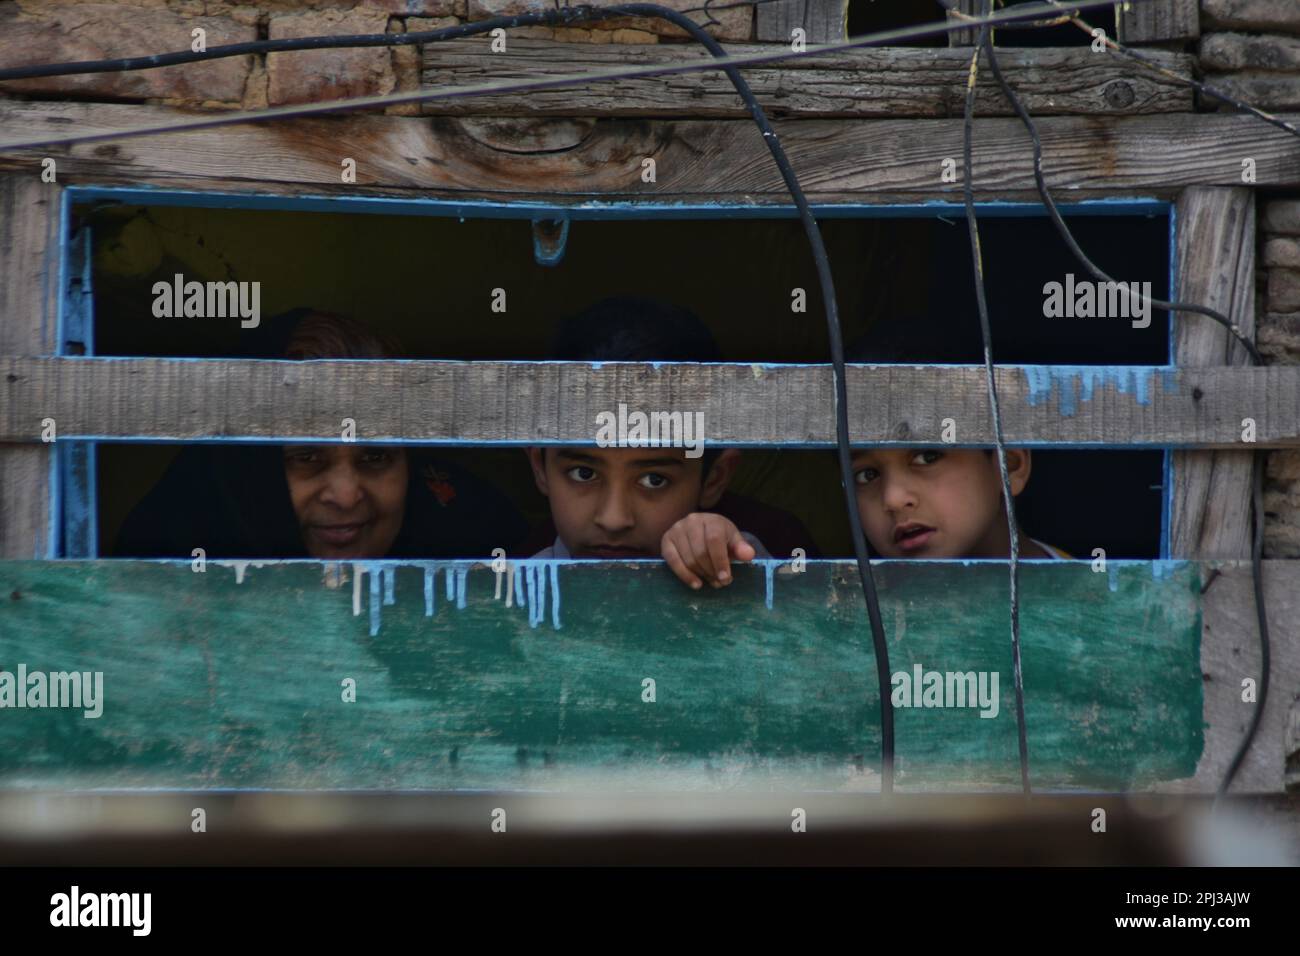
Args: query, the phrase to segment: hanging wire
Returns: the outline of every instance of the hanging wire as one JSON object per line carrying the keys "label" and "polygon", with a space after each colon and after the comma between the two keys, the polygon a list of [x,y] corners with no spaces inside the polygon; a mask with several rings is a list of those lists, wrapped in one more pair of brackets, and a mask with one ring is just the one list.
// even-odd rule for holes
{"label": "hanging wire", "polygon": [[[490,31],[523,26],[557,26],[610,18],[609,7],[582,5],[508,17],[498,17],[434,30],[400,34],[370,34],[325,36],[262,40],[210,47],[201,53],[189,50],[143,56],[27,66],[0,69],[0,81],[76,74],[133,71],[248,54],[360,47],[381,47],[420,44],[467,37]],[[941,35],[966,28],[969,24],[951,21],[929,23],[877,31],[841,41],[808,46],[798,53],[787,45],[769,52],[705,59],[698,63],[650,65],[629,72],[620,69],[555,78],[560,86],[615,79],[721,69],[724,63],[736,66],[757,65],[858,48]],[[1039,4],[993,15],[990,22],[996,25],[1030,21],[1040,13],[1051,10],[1046,0]],[[393,99],[407,94],[387,94],[389,100],[369,96],[330,102],[346,109],[351,102],[365,106],[416,102],[420,99]],[[1110,6],[1114,0],[1079,0],[1070,9],[1082,11]],[[502,92],[526,91],[533,86],[503,87]]]}
{"label": "hanging wire", "polygon": [[[1263,477],[1266,465],[1266,453],[1258,451],[1252,455],[1251,486],[1253,525],[1251,552],[1252,590],[1259,638],[1262,673],[1259,688],[1259,698],[1247,730],[1217,788],[1216,801],[1228,791],[1255,740],[1267,703],[1271,665],[1271,640],[1263,585],[1262,558],[1264,531]],[[1035,123],[1020,99],[1001,71],[994,45],[990,38],[984,45],[992,72],[1003,93],[1029,134],[1033,147],[1035,183],[1043,204],[1060,236],[1077,259],[1097,281],[1115,283],[1114,279],[1094,264],[1081,248],[1058,210],[1044,177],[1041,139]],[[1140,300],[1153,307],[1172,312],[1188,312],[1205,315],[1226,328],[1247,353],[1253,365],[1260,366],[1263,360],[1255,345],[1239,326],[1223,313],[1208,307],[1142,296]],[[1271,124],[1297,135],[1300,130],[1263,112],[1220,96]],[[1093,27],[1075,15],[1070,20],[1092,37]],[[1133,54],[1135,60],[1151,65],[1166,75],[1177,76],[1143,57]],[[1120,53],[1131,52],[1116,42],[1107,40],[1108,46]],[[1192,81],[1192,86],[1216,96],[1201,84]],[[1231,344],[1228,359],[1231,364]]]}
{"label": "hanging wire", "polygon": [[979,59],[986,46],[991,46],[991,29],[987,20],[992,0],[982,0],[983,22],[971,57],[965,98],[963,130],[963,195],[973,263],[976,298],[983,345],[986,383],[994,429],[994,436],[1010,543],[1009,578],[1010,619],[1018,746],[1022,789],[1025,794],[1031,793],[1019,621],[1019,553],[1020,535],[1008,470],[1002,420],[993,363],[991,331],[973,186],[973,118]]}
{"label": "hanging wire", "polygon": [[[828,255],[819,226],[777,134],[747,83],[735,67],[727,66],[724,71],[749,110],[779,170],[796,207],[810,245],[821,289],[833,369],[837,452],[840,475],[858,572],[867,610],[876,664],[881,726],[881,793],[887,795],[893,790],[895,741],[888,648],[859,512],[851,462],[845,361],[837,299]],[[661,16],[687,31],[715,57],[726,57],[718,42],[686,16],[659,5],[634,3],[608,8],[634,15]]]}

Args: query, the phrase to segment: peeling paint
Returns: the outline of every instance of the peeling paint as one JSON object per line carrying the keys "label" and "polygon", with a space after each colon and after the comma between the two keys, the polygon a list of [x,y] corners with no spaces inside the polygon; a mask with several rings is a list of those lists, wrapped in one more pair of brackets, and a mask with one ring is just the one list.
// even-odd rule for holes
{"label": "peeling paint", "polygon": [[1155,582],[1169,579],[1179,567],[1183,566],[1186,562],[1182,560],[1166,560],[1154,560],[1150,561],[1152,578]]}
{"label": "peeling paint", "polygon": [[552,620],[553,628],[557,630],[561,629],[560,616],[560,611],[561,595],[558,577],[558,564],[552,561],[548,563],[553,596],[552,603]]}
{"label": "peeling paint", "polygon": [[546,588],[545,569],[530,563],[526,569],[527,591],[530,627],[535,628],[544,619],[546,596]]}
{"label": "peeling paint", "polygon": [[[1073,417],[1077,410],[1077,401],[1091,402],[1098,386],[1110,386],[1122,394],[1133,394],[1138,405],[1149,405],[1151,401],[1151,385],[1155,370],[1144,366],[1024,366],[1023,370],[1028,387],[1028,402],[1032,407],[1050,401],[1053,391],[1057,392],[1058,407],[1062,417]],[[1159,369],[1164,392],[1176,391],[1176,370]]]}
{"label": "peeling paint", "polygon": [[370,578],[369,609],[369,632],[372,637],[377,635],[380,627],[381,620],[380,583],[381,569],[375,565],[371,565],[367,568]]}

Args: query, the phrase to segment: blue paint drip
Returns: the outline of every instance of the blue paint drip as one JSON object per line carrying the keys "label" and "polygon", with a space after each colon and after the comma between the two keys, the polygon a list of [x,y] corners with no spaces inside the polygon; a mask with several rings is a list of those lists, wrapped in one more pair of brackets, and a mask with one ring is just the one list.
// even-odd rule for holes
{"label": "blue paint drip", "polygon": [[424,571],[424,585],[425,617],[432,617],[434,613],[435,595],[434,587],[436,572],[436,567],[425,566]]}
{"label": "blue paint drip", "polygon": [[1108,563],[1108,576],[1109,590],[1112,592],[1117,592],[1119,583],[1119,566],[1113,562]]}
{"label": "blue paint drip", "polygon": [[774,586],[774,575],[778,562],[774,561],[764,561],[765,583],[766,590],[765,595],[765,605],[768,610],[773,610]]}
{"label": "blue paint drip", "polygon": [[1063,417],[1074,417],[1076,410],[1076,403],[1075,392],[1076,380],[1072,377],[1063,377],[1058,379],[1059,393],[1058,405],[1060,413]]}
{"label": "blue paint drip", "polygon": [[1152,580],[1160,581],[1169,579],[1179,566],[1184,562],[1176,560],[1153,560],[1151,563]]}
{"label": "blue paint drip", "polygon": [[466,606],[466,587],[469,568],[466,566],[456,569],[456,605],[458,610],[463,610]]}
{"label": "blue paint drip", "polygon": [[536,576],[537,594],[537,606],[529,609],[533,612],[530,616],[530,625],[535,628],[545,619],[546,595],[546,573],[544,567],[533,566],[531,570]]}
{"label": "blue paint drip", "polygon": [[[1063,418],[1076,415],[1078,401],[1091,402],[1098,385],[1111,385],[1121,394],[1133,394],[1138,405],[1150,405],[1152,368],[1137,366],[1024,366],[1023,370],[1028,388],[1028,402],[1032,407],[1050,401],[1054,388],[1058,394],[1058,408]],[[1176,390],[1176,370],[1160,369],[1162,384],[1165,391]],[[1076,400],[1076,385],[1080,391]]]}
{"label": "blue paint drip", "polygon": [[535,570],[531,563],[519,566],[525,583],[523,588],[518,590],[519,604],[528,608],[530,626],[533,626],[533,604],[534,596],[533,592],[536,585]]}
{"label": "blue paint drip", "polygon": [[391,605],[395,604],[395,577],[396,567],[383,567],[383,582],[384,590],[383,605]]}
{"label": "blue paint drip", "polygon": [[545,617],[545,587],[546,583],[544,569],[531,562],[527,568],[527,576],[529,603],[529,619],[530,627],[535,629]]}
{"label": "blue paint drip", "polygon": [[561,628],[560,617],[560,590],[558,576],[558,562],[550,561],[546,563],[549,565],[552,594],[552,621],[554,629],[558,630]]}
{"label": "blue paint drip", "polygon": [[1036,406],[1048,400],[1051,392],[1051,379],[1047,368],[1042,366],[1025,366],[1024,371],[1029,390],[1028,401],[1031,406]]}
{"label": "blue paint drip", "polygon": [[454,566],[450,566],[445,569],[445,597],[448,602],[455,600],[455,583],[453,574]]}
{"label": "blue paint drip", "polygon": [[378,565],[367,565],[366,570],[370,578],[370,587],[369,591],[370,603],[370,628],[369,633],[372,638],[379,633],[381,618],[380,585],[379,577],[381,570]]}
{"label": "blue paint drip", "polygon": [[526,606],[526,596],[524,591],[523,574],[524,561],[515,563],[512,573],[513,575],[513,591],[518,607],[522,607]]}

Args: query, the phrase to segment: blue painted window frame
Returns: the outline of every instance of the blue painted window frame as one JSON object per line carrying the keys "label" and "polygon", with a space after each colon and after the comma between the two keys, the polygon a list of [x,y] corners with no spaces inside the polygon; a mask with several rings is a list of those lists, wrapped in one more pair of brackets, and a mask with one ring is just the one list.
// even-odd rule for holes
{"label": "blue painted window frame", "polygon": [[[391,215],[465,219],[554,220],[566,225],[572,221],[795,219],[798,213],[793,205],[604,201],[594,200],[562,205],[553,203],[315,195],[290,196],[130,187],[69,186],[63,190],[59,215],[60,293],[58,305],[58,356],[93,356],[94,316],[91,266],[92,238],[89,225],[72,234],[72,207],[92,202],[158,206]],[[52,503],[49,533],[50,554],[67,559],[99,558],[96,442],[85,441],[56,441],[49,477]],[[1165,199],[1137,197],[1093,200],[1059,206],[1063,216],[1168,216],[1169,290],[1177,289],[1176,206]],[[811,207],[818,219],[926,218],[961,219],[965,208],[959,203],[936,201],[911,204],[830,204]],[[1173,483],[1171,449],[1164,449],[1159,558],[1168,559]],[[1045,217],[1047,212],[1040,203],[993,202],[977,204],[980,217]],[[1166,364],[1157,368],[1173,368],[1173,322],[1169,323]],[[213,443],[234,441],[214,438]]]}

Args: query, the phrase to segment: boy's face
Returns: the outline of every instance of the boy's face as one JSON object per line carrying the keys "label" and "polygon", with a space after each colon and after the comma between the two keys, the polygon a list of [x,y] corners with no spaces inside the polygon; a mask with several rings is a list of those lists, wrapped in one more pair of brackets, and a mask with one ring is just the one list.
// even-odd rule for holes
{"label": "boy's face", "polygon": [[402,526],[409,468],[404,449],[345,444],[341,445],[293,445],[284,448],[285,477],[305,548],[311,557],[325,559],[382,558],[388,553]]}
{"label": "boy's face", "polygon": [[[851,458],[858,503],[865,533],[874,550],[883,557],[940,558],[1006,558],[1009,554],[1009,535],[1004,516],[1001,483],[996,456],[979,449],[943,449],[881,449],[857,451]],[[1013,494],[1019,494],[1028,481],[1030,466],[1029,451],[1007,449],[1007,460]]]}
{"label": "boy's face", "polygon": [[677,448],[529,448],[528,455],[539,491],[549,498],[551,513],[558,535],[574,558],[660,558],[662,537],[676,522],[691,513],[715,505],[726,486],[739,453],[725,450],[716,458],[702,482],[702,458],[686,459],[685,449]]}

